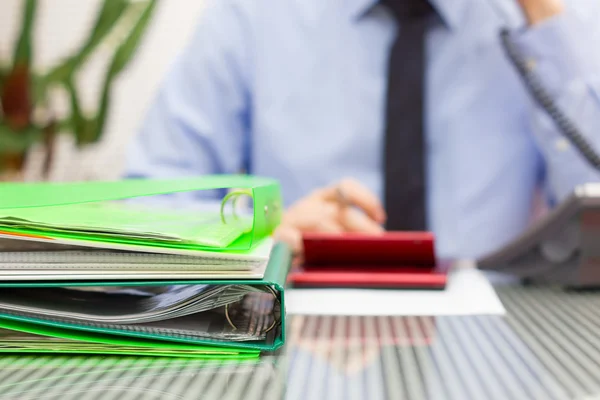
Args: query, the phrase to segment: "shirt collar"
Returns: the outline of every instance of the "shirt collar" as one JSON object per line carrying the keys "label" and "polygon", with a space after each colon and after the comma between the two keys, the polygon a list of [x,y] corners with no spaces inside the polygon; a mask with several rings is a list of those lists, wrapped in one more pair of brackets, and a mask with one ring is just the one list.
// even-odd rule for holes
{"label": "shirt collar", "polygon": [[[442,19],[450,28],[455,29],[461,26],[464,17],[466,13],[466,7],[471,0],[430,0],[431,3],[440,15]],[[379,3],[379,0],[347,0],[349,5],[350,14],[352,18],[358,19],[364,16],[374,7]],[[404,0],[395,0],[399,2]]]}

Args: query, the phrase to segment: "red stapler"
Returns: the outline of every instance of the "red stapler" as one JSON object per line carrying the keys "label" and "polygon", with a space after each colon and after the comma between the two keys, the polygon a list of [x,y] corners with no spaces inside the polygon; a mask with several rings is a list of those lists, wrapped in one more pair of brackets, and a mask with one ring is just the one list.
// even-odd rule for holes
{"label": "red stapler", "polygon": [[434,249],[434,235],[428,232],[389,232],[379,235],[349,234],[308,234],[303,237],[304,247],[304,263],[289,275],[289,281],[295,287],[330,287],[377,288],[444,289],[447,282],[448,264],[436,261]]}

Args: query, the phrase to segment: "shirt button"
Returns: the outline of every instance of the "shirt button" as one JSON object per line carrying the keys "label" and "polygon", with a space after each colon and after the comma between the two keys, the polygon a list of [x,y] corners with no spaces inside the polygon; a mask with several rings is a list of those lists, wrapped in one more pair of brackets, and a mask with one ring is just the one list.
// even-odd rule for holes
{"label": "shirt button", "polygon": [[563,152],[569,149],[570,145],[569,141],[567,139],[563,138],[559,139],[558,138],[555,142],[555,146],[557,150]]}
{"label": "shirt button", "polygon": [[536,67],[537,64],[535,59],[531,58],[526,61],[527,70],[528,69],[529,71],[533,71]]}

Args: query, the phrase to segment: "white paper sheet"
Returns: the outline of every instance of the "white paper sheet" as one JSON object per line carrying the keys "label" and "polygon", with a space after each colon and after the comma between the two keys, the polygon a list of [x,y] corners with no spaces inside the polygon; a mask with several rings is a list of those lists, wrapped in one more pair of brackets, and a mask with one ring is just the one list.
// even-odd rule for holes
{"label": "white paper sheet", "polygon": [[[223,252],[208,250],[193,250],[164,247],[108,242],[95,241],[76,238],[59,238],[38,236],[26,237],[21,235],[6,233],[0,233],[0,241],[4,239],[21,242],[37,242],[47,244],[49,247],[44,246],[45,250],[52,251],[52,245],[57,245],[79,246],[89,248],[97,248],[105,250],[114,250],[136,252],[180,255],[189,256],[205,257],[212,260],[217,260],[221,259],[232,260],[254,261],[258,262],[263,261],[268,261],[274,242],[270,237],[264,239],[254,248],[246,252],[242,251],[236,252]],[[14,249],[13,245],[7,245],[4,247]],[[0,249],[2,245],[0,242]]]}
{"label": "white paper sheet", "polygon": [[373,316],[379,315],[394,316],[433,316],[456,315],[505,315],[505,309],[488,280],[482,272],[470,266],[459,265],[450,273],[448,285],[445,290],[389,290],[367,289],[291,289],[286,292],[286,309],[288,314],[305,315],[350,315]]}

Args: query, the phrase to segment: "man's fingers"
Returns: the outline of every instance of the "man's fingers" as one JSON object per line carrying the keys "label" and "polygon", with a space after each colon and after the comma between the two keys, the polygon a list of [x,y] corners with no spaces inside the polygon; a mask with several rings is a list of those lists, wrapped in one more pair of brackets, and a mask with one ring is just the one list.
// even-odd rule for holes
{"label": "man's fingers", "polygon": [[333,220],[327,220],[321,220],[317,226],[317,230],[320,232],[329,233],[339,233],[344,232],[344,229],[340,224]]}
{"label": "man's fingers", "polygon": [[303,251],[302,233],[298,229],[288,226],[281,226],[275,231],[274,238],[275,240],[286,243],[292,250],[294,254],[301,254]]}
{"label": "man's fingers", "polygon": [[[383,206],[377,197],[368,189],[354,179],[344,179],[338,184],[328,188],[324,192],[326,199],[334,201],[347,201],[351,205],[355,206],[361,209],[376,222],[381,223],[385,222],[386,216],[385,211]],[[340,195],[344,197],[344,200],[340,199]]]}
{"label": "man's fingers", "polygon": [[517,0],[527,18],[530,25],[535,25],[560,14],[565,11],[565,0]]}
{"label": "man's fingers", "polygon": [[347,231],[374,234],[382,233],[384,230],[381,225],[359,210],[355,208],[349,207],[342,211],[340,215],[340,222]]}

